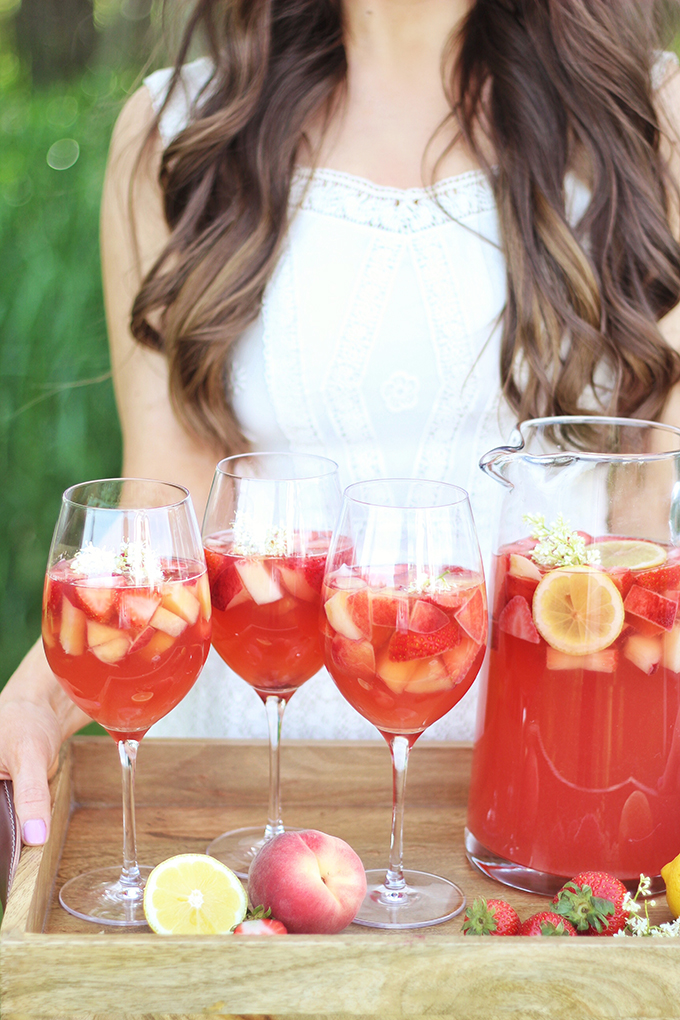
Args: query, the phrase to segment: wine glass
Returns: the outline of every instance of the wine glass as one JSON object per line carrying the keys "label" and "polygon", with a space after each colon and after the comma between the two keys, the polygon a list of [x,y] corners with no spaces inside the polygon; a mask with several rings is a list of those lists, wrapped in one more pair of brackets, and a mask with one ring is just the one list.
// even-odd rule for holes
{"label": "wine glass", "polygon": [[134,806],[134,773],[139,742],[152,724],[165,715],[190,691],[210,650],[211,609],[207,574],[198,525],[186,488],[158,481],[126,478],[79,483],[65,491],[50,550],[43,599],[43,642],[48,664],[71,699],[107,730],[117,743],[123,778],[123,866],[98,868],[69,880],[60,891],[60,903],[77,917],[107,925],[130,926],[144,925],[143,888],[151,868],[137,864]]}
{"label": "wine glass", "polygon": [[329,551],[323,589],[325,663],[343,697],[379,730],[390,747],[393,771],[393,807],[390,857],[387,871],[368,870],[368,892],[354,922],[378,928],[417,928],[446,921],[461,911],[466,901],[458,886],[444,878],[427,873],[403,870],[403,825],[405,780],[410,749],[423,731],[452,708],[469,689],[481,665],[487,640],[487,610],[482,562],[467,493],[454,485],[426,480],[393,479],[358,482],[345,489],[342,512]]}
{"label": "wine glass", "polygon": [[283,831],[280,800],[280,731],[285,706],[296,690],[323,666],[323,649],[319,626],[321,588],[326,556],[341,499],[336,463],[324,457],[289,453],[255,453],[227,458],[218,464],[204,519],[203,538],[213,609],[212,643],[225,662],[258,693],[266,708],[269,739],[269,802],[267,826],[241,828],[224,833],[211,842],[206,851],[230,867],[238,875],[246,878],[251,860],[264,841]]}

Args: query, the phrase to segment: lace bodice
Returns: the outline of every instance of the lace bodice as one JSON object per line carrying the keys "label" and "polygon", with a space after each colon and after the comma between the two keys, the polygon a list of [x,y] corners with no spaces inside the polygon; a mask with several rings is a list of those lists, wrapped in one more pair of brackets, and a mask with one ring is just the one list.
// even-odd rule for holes
{"label": "lace bodice", "polygon": [[[505,273],[492,190],[483,172],[475,171],[444,180],[431,188],[393,189],[334,170],[297,168],[290,195],[290,228],[275,272],[266,290],[261,315],[236,345],[230,376],[235,411],[254,449],[287,450],[328,455],[339,463],[342,483],[375,477],[425,477],[449,480],[469,490],[484,557],[489,560],[500,490],[477,467],[482,453],[506,440],[514,420],[500,393],[498,320],[505,301]],[[191,695],[154,732],[174,735],[265,736],[264,714],[256,694],[226,670],[214,654]],[[283,733],[289,737],[377,737],[376,731],[345,703],[324,671],[297,691],[287,710]],[[185,70],[184,83],[164,112],[160,127],[166,143],[185,125],[192,102],[210,70],[206,61],[197,61]],[[459,705],[426,733],[425,738],[473,737],[475,687]],[[567,181],[571,215],[578,218],[589,198],[583,186]],[[157,107],[165,94],[170,72],[161,70],[145,82]]]}

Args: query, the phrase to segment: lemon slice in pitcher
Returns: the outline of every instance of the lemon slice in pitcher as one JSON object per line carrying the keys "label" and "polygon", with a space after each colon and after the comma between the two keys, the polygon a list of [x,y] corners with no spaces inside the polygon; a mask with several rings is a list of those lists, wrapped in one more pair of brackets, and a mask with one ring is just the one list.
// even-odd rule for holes
{"label": "lemon slice in pitcher", "polygon": [[236,875],[219,861],[204,854],[185,854],[172,857],[159,864],[149,875],[144,892],[144,910],[147,921],[152,930],[160,934],[227,934],[242,921],[247,911],[247,899],[244,887]]}
{"label": "lemon slice in pitcher", "polygon": [[606,573],[591,567],[583,566],[556,569],[545,575],[538,585],[533,598],[533,617],[537,630],[550,646],[564,653],[575,655],[585,655],[605,649],[617,638],[624,624],[624,609],[620,591]]}
{"label": "lemon slice in pitcher", "polygon": [[600,554],[600,563],[605,569],[618,568],[625,568],[633,570],[645,570],[660,566],[666,561],[667,555],[663,547],[651,541],[627,539],[614,539],[607,541],[591,543],[588,547],[588,551],[597,550]]}

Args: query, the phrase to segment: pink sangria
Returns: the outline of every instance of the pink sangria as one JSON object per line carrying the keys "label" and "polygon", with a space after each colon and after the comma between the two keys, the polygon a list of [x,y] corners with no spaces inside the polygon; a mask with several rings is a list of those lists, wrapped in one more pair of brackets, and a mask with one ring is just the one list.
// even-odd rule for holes
{"label": "pink sangria", "polygon": [[414,738],[453,707],[467,691],[476,676],[484,656],[487,624],[485,590],[482,576],[459,568],[449,568],[419,591],[404,572],[402,585],[394,586],[376,584],[358,568],[341,568],[327,576],[324,588],[325,634],[325,659],[330,672],[343,696],[388,739],[390,734],[412,734]]}
{"label": "pink sangria", "polygon": [[153,585],[140,586],[126,573],[88,576],[73,560],[57,562],[46,575],[44,595],[43,641],[49,665],[73,701],[108,731],[115,740],[140,740],[150,726],[168,713],[190,690],[205,660],[210,641],[211,598],[204,564],[173,561],[158,564],[159,576]]}
{"label": "pink sangria", "polygon": [[204,546],[210,581],[210,591],[214,613],[212,641],[220,655],[236,673],[257,690],[263,698],[274,693],[288,701],[297,688],[317,672],[323,664],[323,651],[318,622],[322,581],[330,534],[315,532],[308,535],[293,535],[286,555],[242,555],[230,531],[205,537]]}

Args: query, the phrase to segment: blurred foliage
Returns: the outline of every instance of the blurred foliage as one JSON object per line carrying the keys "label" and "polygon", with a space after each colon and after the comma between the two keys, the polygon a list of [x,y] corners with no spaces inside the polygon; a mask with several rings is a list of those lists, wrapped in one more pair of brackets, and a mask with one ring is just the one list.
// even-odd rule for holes
{"label": "blurred foliage", "polygon": [[[120,473],[121,442],[111,382],[101,288],[98,243],[99,202],[110,132],[122,103],[138,82],[142,51],[148,55],[149,4],[141,0],[76,0],[23,0],[0,0],[0,243],[2,254],[0,285],[0,519],[0,687],[39,634],[43,575],[62,490],[76,481]],[[44,43],[45,31],[61,45],[39,63],[36,58]],[[77,6],[88,30],[66,23]],[[84,38],[88,45],[71,45]]]}

